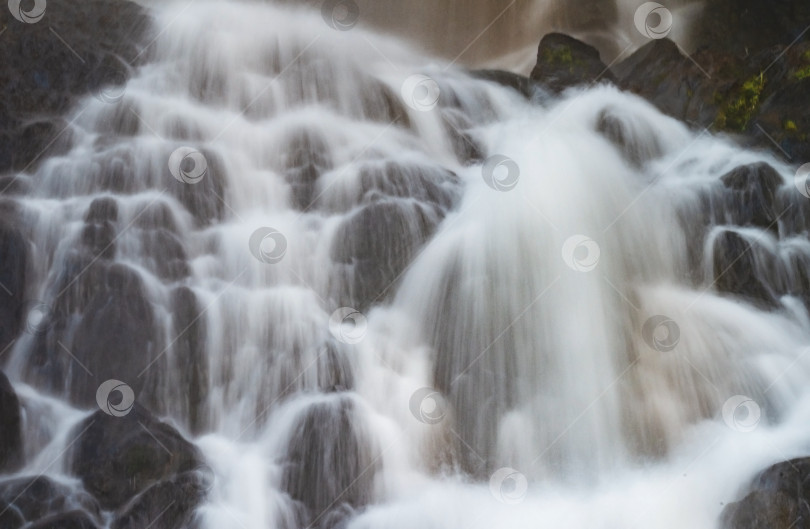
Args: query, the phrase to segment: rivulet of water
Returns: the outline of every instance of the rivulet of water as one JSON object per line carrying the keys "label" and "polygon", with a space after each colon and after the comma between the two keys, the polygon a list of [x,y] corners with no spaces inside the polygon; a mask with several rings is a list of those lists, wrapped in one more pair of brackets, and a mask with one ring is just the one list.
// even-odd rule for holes
{"label": "rivulet of water", "polygon": [[[71,113],[73,148],[25,175],[33,192],[17,198],[32,251],[29,296],[40,304],[6,366],[25,408],[26,473],[45,472],[66,480],[67,465],[44,465],[64,452],[70,430],[94,407],[98,386],[111,378],[131,387],[136,400],[169,419],[200,446],[216,480],[199,513],[201,527],[483,528],[487,527],[708,528],[754,473],[773,462],[807,452],[810,366],[808,312],[798,295],[810,249],[802,235],[804,198],[793,185],[791,169],[761,153],[745,152],[725,139],[689,130],[643,101],[605,85],[570,91],[555,99],[538,90],[532,101],[359,26],[347,32],[329,26],[320,12],[288,5],[197,0],[190,9],[182,2],[153,6],[157,39],[127,85],[105,98],[86,97]],[[720,177],[736,167],[762,161],[775,167],[784,214],[768,227],[734,226],[736,210]],[[721,255],[730,239],[751,245],[750,282],[761,284],[772,305],[720,292],[718,282],[728,275]],[[89,296],[103,282],[108,297]]]}

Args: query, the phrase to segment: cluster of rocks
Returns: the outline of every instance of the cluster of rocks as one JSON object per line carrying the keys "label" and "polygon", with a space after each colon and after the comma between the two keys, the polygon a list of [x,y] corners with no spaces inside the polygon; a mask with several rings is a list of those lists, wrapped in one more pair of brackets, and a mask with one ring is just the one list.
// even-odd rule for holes
{"label": "cluster of rocks", "polygon": [[[170,425],[157,419],[141,405],[136,404],[125,416],[117,417],[99,410],[77,425],[70,436],[75,439],[68,454],[70,473],[81,482],[81,487],[44,476],[20,476],[0,481],[0,527],[13,529],[34,527],[38,529],[97,529],[105,526],[105,519],[112,518],[110,527],[114,529],[140,529],[147,526],[157,529],[179,529],[187,527],[193,522],[194,510],[205,497],[214,478],[203,462],[199,450]],[[24,463],[20,402],[4,374],[0,373],[0,470],[0,474],[8,474],[20,470]]]}
{"label": "cluster of rocks", "polygon": [[[5,51],[0,68],[0,86],[5,95],[0,102],[0,256],[0,351],[7,352],[22,331],[29,330],[36,342],[31,360],[32,369],[52,386],[57,381],[79,389],[71,394],[83,405],[94,404],[97,382],[82,380],[82,372],[68,371],[50,353],[54,340],[61,340],[71,313],[80,306],[87,316],[72,348],[101,377],[109,367],[105,352],[112,348],[129,348],[121,357],[136,360],[130,371],[142,369],[154,348],[149,337],[153,318],[136,273],[113,263],[118,207],[113,199],[97,199],[86,212],[84,232],[72,266],[66,266],[64,285],[71,283],[73,273],[90,263],[84,256],[93,254],[92,265],[98,269],[92,282],[75,282],[37,322],[28,322],[25,295],[30,257],[18,206],[6,197],[26,192],[26,183],[11,176],[71,147],[70,130],[64,116],[76,99],[91,93],[102,99],[115,97],[115,87],[123,84],[137,65],[149,56],[144,44],[151,29],[148,13],[134,2],[118,0],[91,0],[48,3],[46,18],[32,25],[13,20],[10,9],[0,9],[0,35]],[[79,424],[71,435],[75,440],[68,455],[70,473],[81,485],[42,475],[16,475],[0,481],[0,527],[7,529],[98,529],[105,526],[117,529],[179,529],[193,525],[193,513],[210,488],[212,478],[198,449],[170,425],[160,420],[138,403],[123,418],[98,411]],[[24,417],[21,402],[5,375],[0,371],[0,475],[19,473],[26,465],[23,439]],[[166,276],[178,277],[188,273],[182,246],[174,259],[164,261]],[[152,244],[171,249],[179,245],[167,244],[166,222],[160,222],[161,229],[144,227],[145,238],[155,238]],[[196,306],[181,291],[175,296],[187,313]],[[144,337],[145,342],[118,340],[121,335]],[[200,207],[202,222],[217,214]],[[117,172],[113,166],[108,172],[115,188]],[[80,343],[80,336],[93,336],[92,343]],[[180,195],[181,202],[194,202],[195,197]],[[140,332],[126,332],[126,327],[138,326]],[[186,347],[193,356],[194,343]],[[146,221],[156,215],[144,214]],[[178,193],[189,192],[178,186]]]}
{"label": "cluster of rocks", "polygon": [[544,36],[539,46],[536,65],[528,78],[507,72],[476,72],[480,76],[513,88],[530,97],[534,86],[557,94],[569,88],[603,82],[642,96],[663,112],[698,128],[732,135],[742,144],[771,150],[793,164],[810,161],[810,115],[804,111],[810,104],[810,4],[795,1],[766,4],[749,0],[738,2],[716,0],[708,3],[696,36],[697,49],[689,54],[668,38],[652,40],[628,57],[609,66],[603,62],[597,49],[568,35],[554,33]]}

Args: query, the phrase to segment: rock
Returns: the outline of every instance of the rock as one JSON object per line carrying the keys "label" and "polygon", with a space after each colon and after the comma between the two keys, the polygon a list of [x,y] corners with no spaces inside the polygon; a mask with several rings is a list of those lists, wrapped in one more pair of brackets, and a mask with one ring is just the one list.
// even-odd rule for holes
{"label": "rock", "polygon": [[106,221],[102,223],[87,223],[82,230],[81,241],[87,249],[95,258],[111,260],[115,257],[116,248],[115,241],[117,234],[115,228],[112,223]]}
{"label": "rock", "polygon": [[158,229],[165,229],[176,234],[178,233],[178,222],[172,209],[165,201],[158,201],[147,204],[142,211],[135,212],[135,225],[140,228],[145,230]]}
{"label": "rock", "polygon": [[171,426],[157,419],[138,403],[123,417],[112,416],[99,410],[76,427],[79,433],[75,451],[72,456],[71,471],[81,479],[85,489],[97,499],[103,508],[109,510],[120,509],[136,496],[155,484],[162,483],[169,488],[178,475],[196,470],[201,467],[201,455],[196,447],[186,440]]}
{"label": "rock", "polygon": [[364,89],[361,100],[363,104],[363,118],[387,124],[395,124],[404,128],[410,128],[411,124],[407,110],[401,100],[392,89],[383,83],[370,78],[367,78],[362,84]]}
{"label": "rock", "polygon": [[656,131],[645,122],[633,123],[613,110],[603,110],[597,119],[596,130],[602,134],[617,147],[633,166],[639,166],[648,161],[658,157],[663,153],[663,149],[657,136]]}
{"label": "rock", "polygon": [[404,200],[388,200],[369,204],[344,221],[335,234],[330,251],[332,261],[347,265],[343,271],[345,280],[341,285],[342,289],[337,295],[342,302],[361,311],[384,298],[394,290],[394,285],[402,272],[415,256],[417,252],[433,233],[442,217],[436,208]]}
{"label": "rock", "polygon": [[[155,340],[156,328],[152,306],[146,297],[145,288],[139,274],[127,266],[115,263],[111,265],[98,275],[91,273],[90,278],[103,283],[98,285],[83,312],[81,319],[75,328],[72,341],[65,336],[61,339],[77,362],[69,365],[68,377],[71,400],[79,405],[91,407],[95,405],[97,388],[101,382],[111,379],[121,380],[129,384],[141,399],[145,400],[143,393],[151,377],[140,375],[152,362],[158,352]],[[56,355],[65,355],[65,351],[57,343]],[[159,370],[160,365],[151,365],[152,369]]]}
{"label": "rock", "polygon": [[765,95],[758,112],[752,119],[750,134],[756,143],[775,150],[777,155],[783,155],[793,162],[803,164],[810,158],[810,115],[797,109],[810,108],[810,44],[802,56],[784,78],[771,80],[771,85],[775,87],[772,93]]}
{"label": "rock", "polygon": [[778,306],[778,302],[772,289],[762,281],[761,277],[764,272],[762,265],[756,261],[763,255],[755,255],[756,250],[750,242],[734,231],[723,231],[714,239],[713,256],[713,272],[714,286],[719,291],[742,297],[748,301],[764,308],[774,308]]}
{"label": "rock", "polygon": [[[214,221],[223,219],[225,208],[225,177],[224,162],[218,154],[208,149],[199,149],[205,160],[205,174],[198,182],[193,184],[179,181],[170,173],[168,166],[164,177],[168,189],[193,216],[199,226],[207,226]],[[171,154],[167,152],[166,159],[168,160]]]}
{"label": "rock", "polygon": [[53,515],[35,522],[34,524],[26,527],[26,529],[98,529],[99,527],[92,518],[82,511],[73,511],[66,513]]}
{"label": "rock", "polygon": [[721,525],[723,529],[758,529],[764,527],[776,529],[805,529],[810,526],[810,484],[807,479],[810,475],[810,458],[800,458],[778,463],[765,470],[755,477],[748,488],[749,491],[742,500],[727,505],[721,516]]}
{"label": "rock", "polygon": [[499,70],[490,70],[473,70],[468,72],[472,77],[494,83],[515,90],[526,98],[530,100],[534,93],[534,82],[529,78],[522,75],[507,71]]}
{"label": "rock", "polygon": [[[16,529],[27,523],[47,520],[52,516],[70,511],[81,510],[90,518],[97,519],[100,511],[97,503],[86,493],[55,482],[44,476],[28,476],[0,482],[0,521],[2,529]],[[45,525],[41,528],[62,529],[62,525]],[[96,524],[89,527],[95,528]]]}
{"label": "rock", "polygon": [[530,75],[530,79],[547,88],[555,93],[559,93],[568,88],[579,85],[584,85],[602,81],[616,82],[613,74],[601,60],[597,49],[569,36],[558,33],[550,33],[543,37],[538,48],[537,63]]}
{"label": "rock", "polygon": [[328,400],[312,404],[303,414],[294,428],[288,444],[287,455],[283,462],[282,488],[305,509],[301,526],[320,527],[332,527],[339,526],[338,520],[369,504],[373,498],[375,480],[379,465],[375,458],[375,448],[351,399],[347,397],[333,397]]}
{"label": "rock", "polygon": [[148,527],[152,529],[185,529],[193,518],[194,510],[204,498],[211,484],[210,477],[203,473],[197,472],[186,472],[170,479],[158,483],[148,488],[126,507],[122,513],[118,515],[112,524],[110,529],[142,529]]}
{"label": "rock", "polygon": [[423,203],[435,205],[443,211],[448,211],[454,207],[460,197],[460,180],[457,175],[441,167],[428,165],[406,164],[389,160],[371,161],[363,165],[359,171],[360,196],[355,197],[355,204],[371,203],[388,198],[411,198]]}
{"label": "rock", "polygon": [[483,163],[485,159],[485,154],[484,149],[478,141],[474,138],[474,134],[471,130],[472,124],[465,114],[454,108],[443,109],[441,113],[445,126],[445,130],[451,141],[453,149],[459,161],[465,165],[471,165]]}
{"label": "rock", "polygon": [[283,150],[286,154],[282,161],[284,175],[292,190],[292,200],[295,207],[304,212],[315,204],[312,203],[317,200],[315,193],[317,181],[322,173],[331,169],[332,163],[329,149],[325,140],[319,133],[308,129],[301,129],[290,134],[286,145]]}
{"label": "rock", "polygon": [[777,220],[782,215],[776,209],[776,195],[783,182],[781,176],[767,163],[761,162],[738,167],[727,173],[721,177],[722,184],[727,188],[725,209],[728,223],[740,225],[752,225],[771,230],[778,235],[778,225]]}
{"label": "rock", "polygon": [[756,0],[709,0],[706,4],[694,31],[693,40],[696,47],[709,47],[729,52],[744,57],[759,50],[776,45],[786,46],[797,40],[810,24],[810,4],[801,0],[789,0],[767,3]]}
{"label": "rock", "polygon": [[676,44],[668,39],[658,39],[652,41],[639,49],[629,57],[615,66],[613,70],[621,88],[637,94],[651,102],[664,113],[682,120],[686,118],[687,110],[692,94],[696,88],[696,84],[701,82],[701,78],[693,79],[696,73],[701,75],[698,69],[679,50]]}
{"label": "rock", "polygon": [[174,353],[178,363],[177,367],[182,377],[182,396],[184,400],[183,407],[192,433],[200,433],[205,426],[205,401],[209,391],[208,382],[209,369],[206,348],[206,320],[199,302],[193,291],[184,285],[173,290],[171,296],[174,338]]}
{"label": "rock", "polygon": [[84,249],[78,248],[66,256],[56,281],[58,296],[55,300],[44,300],[46,316],[33,332],[34,342],[27,358],[25,376],[39,387],[65,396],[75,405],[95,408],[97,388],[108,379],[122,380],[131,386],[141,401],[160,409],[161,402],[154,400],[154,386],[158,384],[165,366],[165,355],[158,357],[162,335],[158,330],[152,306],[139,272],[123,264],[96,258]]}
{"label": "rock", "polygon": [[21,426],[21,409],[19,399],[5,374],[0,370],[0,474],[14,472],[22,466],[24,454]]}
{"label": "rock", "polygon": [[141,235],[142,251],[143,256],[150,258],[152,265],[150,269],[157,276],[168,281],[177,281],[190,275],[190,269],[185,248],[181,239],[169,230],[162,228],[146,231]]}
{"label": "rock", "polygon": [[0,358],[9,349],[21,330],[24,317],[25,293],[29,253],[28,243],[17,226],[16,214],[12,211],[5,213],[0,213]]}
{"label": "rock", "polygon": [[669,39],[657,39],[647,44],[613,68],[620,87],[644,97],[664,113],[699,127],[740,135],[739,140],[746,146],[766,148],[794,162],[810,158],[810,145],[807,134],[810,118],[795,109],[810,106],[810,42],[798,42],[790,46],[783,45],[764,49],[751,48],[750,56],[742,57],[731,52],[721,45],[704,47],[687,56]]}
{"label": "rock", "polygon": [[760,529],[766,527],[770,529],[805,529],[808,525],[796,522],[807,516],[801,516],[798,503],[787,495],[781,492],[753,491],[739,502],[728,504],[721,515],[721,528],[726,529]]}
{"label": "rock", "polygon": [[69,134],[64,134],[66,123],[59,118],[79,96],[102,90],[110,84],[119,84],[125,81],[129,72],[139,59],[139,43],[146,36],[150,22],[145,10],[134,2],[113,0],[89,0],[84,2],[48,3],[42,21],[26,24],[13,19],[10,9],[0,10],[0,25],[3,29],[4,60],[0,66],[0,88],[6,96],[0,111],[0,130],[11,149],[0,149],[0,172],[13,168],[20,170],[42,159],[46,148],[51,154],[64,149],[69,140]]}
{"label": "rock", "polygon": [[113,197],[96,198],[92,201],[84,217],[85,223],[100,223],[109,222],[114,223],[118,221],[118,205],[117,200]]}

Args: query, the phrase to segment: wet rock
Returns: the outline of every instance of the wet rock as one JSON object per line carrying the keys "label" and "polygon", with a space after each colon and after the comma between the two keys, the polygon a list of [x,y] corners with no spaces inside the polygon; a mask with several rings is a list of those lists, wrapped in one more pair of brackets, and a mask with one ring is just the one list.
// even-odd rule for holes
{"label": "wet rock", "polygon": [[32,525],[26,527],[26,529],[98,529],[99,527],[91,517],[82,511],[73,511],[66,513],[53,515],[42,519]]}
{"label": "wet rock", "polygon": [[723,231],[714,239],[713,258],[713,269],[714,285],[718,291],[740,296],[750,302],[766,308],[773,308],[779,305],[772,289],[764,283],[761,277],[763,266],[757,262],[756,251],[750,242],[739,234],[732,231]]}
{"label": "wet rock", "polygon": [[153,262],[152,268],[158,277],[171,281],[176,281],[189,276],[190,272],[186,251],[180,238],[165,228],[147,231],[142,234],[143,254]]}
{"label": "wet rock", "polygon": [[370,503],[373,498],[375,480],[379,465],[375,460],[375,448],[371,439],[363,428],[363,423],[352,401],[346,396],[312,404],[295,426],[287,447],[287,455],[283,462],[282,488],[296,501],[304,507],[302,525],[317,527],[334,527],[341,518]]}
{"label": "wet rock", "polygon": [[668,115],[681,119],[685,119],[691,95],[697,87],[693,79],[695,66],[686,57],[681,54],[676,44],[668,39],[660,39],[649,42],[612,69],[622,88],[642,96]]}
{"label": "wet rock", "polygon": [[469,165],[481,163],[485,160],[485,152],[479,141],[476,140],[472,131],[472,124],[468,118],[461,112],[455,109],[443,109],[442,116],[445,126],[445,130],[450,138],[453,149],[458,159],[462,164]]}
{"label": "wet rock", "polygon": [[460,181],[457,175],[443,168],[425,165],[407,164],[388,160],[369,162],[362,166],[359,172],[360,196],[355,198],[355,203],[370,203],[390,197],[401,198],[411,198],[423,203],[432,204],[446,211],[453,208],[460,196]]}
{"label": "wet rock", "polygon": [[178,233],[178,227],[175,215],[170,206],[165,201],[157,201],[147,204],[142,211],[135,212],[135,225],[145,230],[158,229],[162,228],[176,234]]}
{"label": "wet rock", "polygon": [[112,223],[108,222],[98,223],[86,224],[82,231],[81,239],[83,243],[93,256],[102,259],[112,259],[115,257],[116,245],[115,246],[116,231]]}
{"label": "wet rock", "polygon": [[791,161],[810,159],[810,143],[807,136],[810,118],[795,109],[807,107],[810,102],[810,42],[798,42],[766,48],[750,47],[745,56],[731,51],[721,43],[700,48],[686,57],[675,44],[666,38],[652,41],[612,68],[620,87],[644,97],[664,113],[699,127],[734,134],[743,145],[769,149]]}
{"label": "wet rock", "polygon": [[115,198],[111,197],[96,198],[92,201],[84,217],[85,223],[97,223],[110,222],[115,223],[118,219],[118,204]]}
{"label": "wet rock", "polygon": [[530,75],[531,80],[556,93],[577,85],[585,85],[600,81],[615,81],[614,75],[601,60],[597,49],[569,36],[558,33],[550,33],[543,37],[538,48],[537,63]]}
{"label": "wet rock", "polygon": [[765,470],[753,479],[744,498],[726,506],[721,516],[721,528],[726,529],[758,529],[764,527],[776,529],[805,529],[810,526],[810,467],[810,458],[801,458],[778,463]]}
{"label": "wet rock", "polygon": [[202,307],[193,291],[187,287],[179,287],[172,291],[171,298],[174,338],[174,352],[178,364],[177,369],[181,373],[182,397],[185,401],[184,406],[191,433],[200,433],[205,426],[204,404],[208,391],[208,359],[206,349],[206,319],[202,311]]}
{"label": "wet rock", "polygon": [[738,167],[722,176],[721,180],[723,184],[730,192],[726,195],[727,201],[725,209],[729,218],[727,222],[739,225],[752,225],[771,230],[778,234],[778,225],[777,221],[781,213],[776,210],[775,199],[779,188],[783,182],[781,176],[767,163],[762,162]]}
{"label": "wet rock", "polygon": [[395,124],[404,128],[410,128],[411,124],[407,110],[403,104],[401,99],[391,88],[384,84],[369,78],[362,85],[364,89],[362,100],[364,108],[363,117],[370,120],[388,124]]}
{"label": "wet rock", "polygon": [[335,392],[350,391],[355,388],[354,375],[350,361],[336,346],[335,342],[330,340],[325,343],[322,353],[318,355],[318,386],[322,391],[331,393]]}
{"label": "wet rock", "polygon": [[282,160],[285,178],[291,187],[293,204],[298,209],[304,211],[310,208],[317,199],[315,195],[317,181],[322,173],[332,168],[329,150],[324,138],[317,133],[307,129],[303,129],[291,134],[283,152],[287,153]]}
{"label": "wet rock", "polygon": [[802,1],[791,0],[769,3],[765,3],[754,0],[712,0],[707,2],[694,29],[693,39],[696,47],[705,46],[729,52],[744,57],[763,49],[777,45],[786,46],[799,39],[810,23],[810,4]]}
{"label": "wet rock", "polygon": [[52,156],[61,155],[68,151],[72,143],[72,134],[68,122],[60,118],[37,117],[33,120],[22,121],[15,125],[13,129],[8,132],[8,155],[5,157],[0,154],[0,162],[3,169],[9,168],[21,171],[27,170],[32,167],[38,162]]}
{"label": "wet rock", "polygon": [[90,190],[95,191],[99,190],[119,194],[130,194],[136,192],[143,184],[137,177],[133,169],[136,165],[133,152],[126,148],[120,147],[112,149],[95,156],[94,170],[89,177]]}
{"label": "wet rock", "polygon": [[339,294],[339,299],[345,300],[346,304],[361,310],[382,299],[394,290],[394,284],[422,246],[432,235],[441,218],[435,208],[403,200],[387,200],[370,204],[344,221],[337,231],[330,250],[330,256],[334,262],[345,264],[345,290]]}
{"label": "wet rock", "polygon": [[807,524],[797,522],[807,518],[807,512],[803,516],[800,512],[800,504],[785,494],[780,492],[754,491],[749,494],[739,502],[730,504],[724,509],[721,519],[721,528],[726,529],[758,529],[766,527],[770,529],[805,529]]}
{"label": "wet rock", "polygon": [[21,467],[23,462],[23,453],[21,423],[21,409],[19,400],[12,386],[4,373],[0,370],[0,425],[3,425],[0,429],[0,474],[13,472]]}
{"label": "wet rock", "polygon": [[655,131],[646,123],[639,123],[634,127],[632,123],[626,120],[619,114],[608,110],[601,112],[597,120],[596,129],[615,145],[633,165],[638,166],[661,155],[663,151]]}
{"label": "wet rock", "polygon": [[[9,175],[0,177],[0,195],[7,195],[11,196],[18,195],[24,195],[30,192],[31,188],[30,180],[23,175]],[[4,140],[0,134],[0,145]]]}
{"label": "wet rock", "polygon": [[796,65],[790,70],[784,78],[770,81],[776,87],[772,94],[763,94],[764,99],[758,112],[752,119],[753,124],[750,128],[750,133],[756,144],[777,150],[776,154],[794,162],[803,163],[810,159],[810,114],[796,110],[810,107],[810,45],[808,45],[805,52],[795,61]]}
{"label": "wet rock", "polygon": [[[58,515],[72,511],[79,510],[87,514],[87,518],[97,518],[99,513],[98,504],[86,493],[63,484],[58,483],[44,476],[29,476],[0,482],[0,519],[3,529],[16,529],[27,523],[47,520],[52,516]],[[42,527],[62,529],[63,526],[51,524]]]}
{"label": "wet rock", "polygon": [[199,472],[186,472],[170,479],[158,483],[148,488],[126,507],[122,513],[118,515],[112,524],[110,529],[141,529],[147,527],[151,529],[185,529],[193,518],[195,509],[205,497],[210,485],[209,476]]}
{"label": "wet rock", "polygon": [[26,24],[13,19],[10,8],[0,11],[0,25],[3,29],[4,60],[0,66],[0,88],[6,96],[1,109],[0,131],[4,132],[11,149],[0,151],[0,171],[13,168],[22,169],[63,148],[65,124],[59,118],[79,96],[100,90],[111,83],[120,84],[125,80],[130,67],[122,67],[122,60],[126,65],[135,64],[140,52],[138,43],[146,36],[150,22],[145,10],[133,2],[112,0],[89,0],[84,2],[52,3],[47,5],[42,21]]}
{"label": "wet rock", "polygon": [[[16,225],[17,221],[14,211],[0,212],[0,351],[7,352],[12,343],[17,337],[21,329],[24,316],[25,292],[29,250],[27,242]],[[0,352],[0,360],[4,359]]]}
{"label": "wet rock", "polygon": [[472,77],[492,82],[499,85],[512,89],[530,100],[534,93],[534,84],[531,79],[522,75],[507,71],[499,70],[474,70],[469,72]]}
{"label": "wet rock", "polygon": [[112,416],[99,410],[76,427],[79,434],[75,451],[72,455],[71,471],[81,479],[86,490],[96,498],[104,509],[119,509],[140,493],[159,482],[170,488],[174,478],[180,474],[193,471],[201,467],[201,456],[197,448],[185,439],[171,426],[159,420],[138,403],[123,417]]}
{"label": "wet rock", "polygon": [[[154,380],[155,373],[142,374],[158,353],[155,339],[156,331],[153,310],[146,297],[144,285],[137,272],[121,264],[112,264],[104,273],[105,284],[92,295],[75,330],[72,341],[63,341],[77,362],[70,364],[68,376],[71,400],[79,405],[92,406],[96,403],[96,390],[101,382],[111,379],[121,380],[131,385],[138,395],[145,391],[148,380]],[[150,366],[157,373],[162,367],[158,364]],[[67,354],[61,350],[57,350],[56,354]]]}
{"label": "wet rock", "polygon": [[[223,219],[225,208],[225,173],[223,160],[213,151],[206,149],[199,149],[204,159],[204,167],[205,173],[197,183],[189,183],[178,180],[171,174],[171,170],[167,167],[164,179],[169,192],[192,214],[198,226],[207,226],[215,221]],[[171,153],[167,153],[165,160],[169,160]],[[202,169],[195,165],[193,170]]]}

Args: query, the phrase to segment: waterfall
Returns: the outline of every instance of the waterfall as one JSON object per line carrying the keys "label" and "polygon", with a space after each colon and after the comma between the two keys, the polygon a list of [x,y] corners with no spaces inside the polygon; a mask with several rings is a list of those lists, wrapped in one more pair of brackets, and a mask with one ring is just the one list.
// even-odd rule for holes
{"label": "waterfall", "polygon": [[[551,96],[538,89],[530,100],[509,88],[469,76],[462,67],[362,25],[343,32],[328,25],[320,11],[298,5],[200,0],[152,5],[155,39],[125,85],[83,98],[69,113],[71,148],[17,175],[31,190],[12,199],[31,256],[26,274],[27,328],[3,359],[22,405],[26,464],[16,475],[45,474],[79,491],[70,469],[72,434],[97,406],[101,384],[122,395],[108,412],[126,409],[126,393],[194,441],[214,479],[196,514],[200,529],[227,527],[467,528],[472,527],[715,527],[721,510],[762,467],[808,451],[810,317],[799,289],[806,281],[805,199],[795,187],[791,168],[766,153],[747,151],[726,138],[690,129],[637,97],[603,84]],[[748,211],[735,204],[734,168],[765,162],[773,168],[770,183],[779,212]],[[728,293],[727,282],[737,280],[749,297]],[[743,256],[748,275],[740,278],[737,263]]]}

